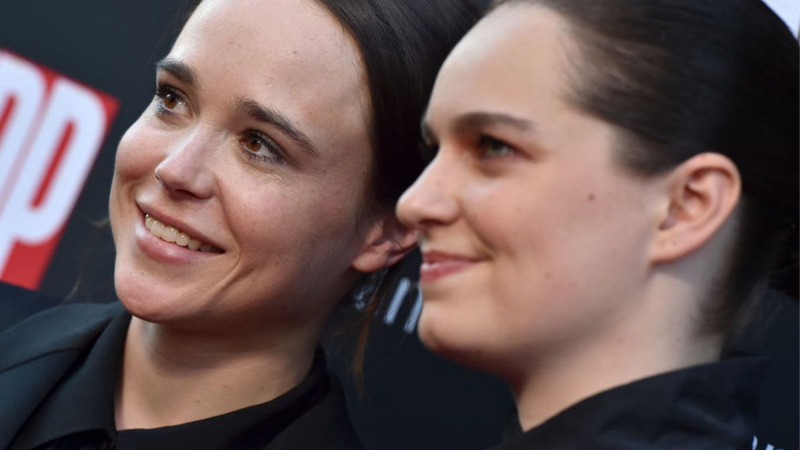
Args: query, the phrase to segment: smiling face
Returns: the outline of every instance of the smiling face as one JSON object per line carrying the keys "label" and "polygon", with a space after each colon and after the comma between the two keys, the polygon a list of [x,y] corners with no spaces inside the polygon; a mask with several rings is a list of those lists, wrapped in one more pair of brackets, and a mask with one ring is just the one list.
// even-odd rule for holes
{"label": "smiling face", "polygon": [[419,326],[420,337],[433,350],[479,368],[512,375],[549,352],[566,352],[614,328],[622,319],[646,276],[648,242],[653,237],[651,182],[628,175],[614,160],[615,129],[584,113],[568,101],[568,63],[577,55],[563,19],[546,9],[526,5],[502,6],[477,25],[450,55],[438,77],[423,126],[429,142],[439,147],[435,158],[425,172],[400,200],[397,213],[404,224],[419,230],[424,261],[421,270],[424,305]]}
{"label": "smiling face", "polygon": [[129,311],[145,320],[166,323],[285,325],[322,322],[338,299],[358,277],[352,263],[361,250],[369,224],[363,221],[371,154],[366,118],[367,104],[357,51],[340,23],[313,2],[296,0],[261,2],[230,0],[206,0],[200,5],[157,70],[158,92],[151,104],[123,136],[118,149],[110,203],[110,215],[117,252],[115,279],[118,296]]}

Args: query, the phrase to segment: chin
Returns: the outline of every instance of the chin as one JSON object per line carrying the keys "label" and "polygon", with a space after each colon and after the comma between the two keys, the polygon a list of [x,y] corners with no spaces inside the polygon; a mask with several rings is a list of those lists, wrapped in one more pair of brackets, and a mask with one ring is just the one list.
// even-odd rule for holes
{"label": "chin", "polygon": [[418,335],[421,341],[428,350],[438,354],[445,351],[447,346],[442,338],[433,326],[429,324],[430,321],[425,319],[426,316],[423,312],[418,323]]}
{"label": "chin", "polygon": [[441,304],[430,303],[424,304],[418,324],[418,335],[423,344],[432,352],[445,356],[456,351],[465,344],[469,334],[468,331],[473,325],[464,320],[460,320],[446,308],[443,308]]}
{"label": "chin", "polygon": [[159,305],[151,299],[144,299],[138,296],[125,294],[124,292],[118,289],[117,294],[123,306],[131,315],[147,322],[160,323],[169,321],[170,315],[164,309],[162,305]]}
{"label": "chin", "polygon": [[489,362],[491,356],[480,340],[481,334],[474,331],[480,327],[478,323],[460,320],[455,318],[430,312],[426,313],[426,308],[423,309],[418,326],[418,336],[427,349],[440,356],[464,366],[486,372],[492,372]]}
{"label": "chin", "polygon": [[137,280],[129,273],[120,273],[120,271],[115,271],[115,288],[117,296],[124,308],[132,315],[147,322],[160,323],[170,322],[175,319],[176,311],[165,301],[163,296],[154,295],[151,291],[153,290],[153,286],[145,286],[142,280]]}

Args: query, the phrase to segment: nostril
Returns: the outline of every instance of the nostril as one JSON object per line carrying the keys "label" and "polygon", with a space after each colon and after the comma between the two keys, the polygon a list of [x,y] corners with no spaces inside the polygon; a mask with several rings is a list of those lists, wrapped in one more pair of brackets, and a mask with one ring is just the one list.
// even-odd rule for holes
{"label": "nostril", "polygon": [[185,146],[181,148],[171,152],[153,167],[153,175],[160,186],[172,195],[182,196],[186,195],[200,199],[210,198],[216,190],[218,176],[226,170],[225,166],[212,164],[200,154],[201,147],[195,146]]}

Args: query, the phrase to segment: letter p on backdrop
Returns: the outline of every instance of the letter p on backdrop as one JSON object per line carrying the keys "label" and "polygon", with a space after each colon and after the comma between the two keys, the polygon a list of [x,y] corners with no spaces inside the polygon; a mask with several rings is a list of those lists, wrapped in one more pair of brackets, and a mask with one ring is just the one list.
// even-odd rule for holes
{"label": "letter p on backdrop", "polygon": [[0,50],[0,281],[36,290],[39,285],[118,108],[118,101],[107,94],[88,88],[53,71],[9,52]]}

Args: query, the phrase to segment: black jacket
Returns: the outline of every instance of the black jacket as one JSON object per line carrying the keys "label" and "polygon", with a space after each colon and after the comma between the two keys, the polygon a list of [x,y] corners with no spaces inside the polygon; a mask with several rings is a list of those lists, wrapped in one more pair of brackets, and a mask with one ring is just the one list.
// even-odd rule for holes
{"label": "black jacket", "polygon": [[[127,328],[128,314],[118,303],[101,305],[79,304],[52,308],[29,318],[0,333],[0,432],[0,449],[8,449],[21,434],[30,434],[31,422],[40,430],[47,430],[50,422],[41,419],[43,406],[55,403],[52,396],[85,362],[102,335],[108,342],[109,328]],[[260,432],[259,443],[255,448],[267,450],[300,449],[307,450],[359,450],[363,449],[350,423],[342,389],[325,373],[324,366],[317,373],[318,381],[302,393],[303,401],[299,406],[290,395],[288,409],[286,394],[269,403],[279,403],[279,421],[271,420],[260,429],[269,429],[267,439],[264,432]],[[91,445],[87,448],[107,448],[111,443],[106,442],[102,445]],[[239,420],[228,420],[235,427]]]}
{"label": "black jacket", "polygon": [[644,379],[597,394],[572,406],[538,426],[523,434],[517,420],[506,430],[503,444],[494,450],[749,450],[764,447],[755,443],[753,430],[758,408],[760,387],[766,373],[766,361],[760,358],[735,358],[721,362],[694,367]]}

